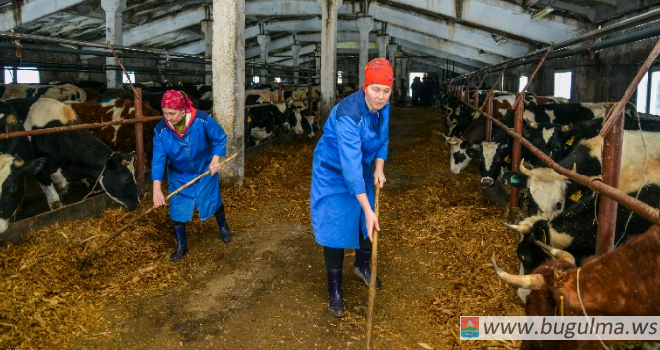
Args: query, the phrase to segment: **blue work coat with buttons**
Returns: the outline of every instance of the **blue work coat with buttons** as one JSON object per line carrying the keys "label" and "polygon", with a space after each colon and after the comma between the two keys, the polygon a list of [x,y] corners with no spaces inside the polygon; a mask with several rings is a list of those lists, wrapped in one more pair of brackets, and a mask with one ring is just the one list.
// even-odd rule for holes
{"label": "blue work coat with buttons", "polygon": [[[185,115],[188,121],[183,133],[179,133],[163,118],[155,128],[152,167],[152,180],[163,181],[165,171],[167,171],[168,187],[170,194],[197,176],[207,171],[214,155],[226,156],[226,135],[223,129],[213,118],[203,111],[193,109],[192,113]],[[211,175],[206,175],[193,184],[174,196],[169,201],[169,212],[173,221],[186,222],[191,220],[196,206],[201,220],[205,220],[214,214],[222,204],[218,173]]]}
{"label": "blue work coat with buttons", "polygon": [[311,192],[311,216],[315,239],[320,245],[333,248],[359,248],[359,236],[361,227],[363,236],[367,237],[366,225],[363,212],[355,195],[366,193],[373,209],[374,201],[374,190],[373,163],[376,158],[387,160],[390,104],[386,104],[382,109],[371,114],[366,104],[364,93],[361,89],[343,100],[333,108],[324,126],[323,134],[316,147],[313,160]]}

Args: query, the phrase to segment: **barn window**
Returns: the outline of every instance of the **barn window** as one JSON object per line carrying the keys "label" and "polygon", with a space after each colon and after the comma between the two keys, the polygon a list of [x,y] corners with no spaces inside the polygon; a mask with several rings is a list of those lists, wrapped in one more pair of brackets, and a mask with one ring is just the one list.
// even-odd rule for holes
{"label": "barn window", "polygon": [[572,71],[561,71],[559,72],[555,72],[554,77],[554,96],[561,97],[569,99],[571,98],[571,89]]}
{"label": "barn window", "polygon": [[528,77],[524,75],[521,75],[519,78],[519,87],[518,91],[521,92],[522,92],[523,88],[527,85],[528,81]]}
{"label": "barn window", "polygon": [[343,71],[338,71],[337,74],[337,84],[342,84],[343,82]]}
{"label": "barn window", "polygon": [[650,80],[651,80],[650,84],[649,105],[648,113],[655,115],[660,115],[660,71],[655,71],[651,73]]}
{"label": "barn window", "polygon": [[40,84],[40,75],[38,69],[35,67],[22,67],[16,71],[16,77],[14,77],[14,71],[12,68],[8,69],[5,69],[5,82],[9,83],[11,82],[27,84]]}
{"label": "barn window", "polygon": [[260,82],[260,77],[258,76],[253,76],[252,79],[253,84],[259,84]]}
{"label": "barn window", "polygon": [[124,75],[122,72],[122,83],[127,84],[129,84],[131,82],[135,83],[135,72],[133,71],[127,71],[128,75],[130,78],[130,82],[129,82],[128,78],[125,73]]}
{"label": "barn window", "polygon": [[281,83],[281,78],[279,77],[275,77],[274,80],[275,83]]}
{"label": "barn window", "polygon": [[648,72],[640,82],[637,88],[636,97],[636,104],[638,112],[643,113],[647,113],[648,109],[647,110],[648,102],[648,89],[649,75]]}
{"label": "barn window", "polygon": [[501,90],[504,91],[505,91],[504,86],[504,76],[502,76],[501,81]]}

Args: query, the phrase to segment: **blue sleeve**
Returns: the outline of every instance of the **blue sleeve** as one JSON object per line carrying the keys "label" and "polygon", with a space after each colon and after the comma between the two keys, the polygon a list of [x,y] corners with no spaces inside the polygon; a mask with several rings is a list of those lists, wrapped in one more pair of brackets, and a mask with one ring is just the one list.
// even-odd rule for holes
{"label": "blue sleeve", "polygon": [[161,137],[157,130],[156,131],[153,141],[153,153],[151,171],[152,171],[151,175],[152,181],[163,181],[164,177],[165,168],[167,157],[164,148],[163,142]]}
{"label": "blue sleeve", "polygon": [[337,135],[340,161],[341,165],[342,173],[347,183],[350,194],[355,195],[367,192],[366,191],[363,175],[362,161],[361,138],[359,129],[359,125],[352,118],[344,116],[337,119]]}
{"label": "blue sleeve", "polygon": [[226,156],[226,147],[227,139],[226,134],[222,127],[215,121],[213,117],[207,115],[205,126],[205,130],[207,137],[211,140],[212,144],[212,149],[213,155]]}

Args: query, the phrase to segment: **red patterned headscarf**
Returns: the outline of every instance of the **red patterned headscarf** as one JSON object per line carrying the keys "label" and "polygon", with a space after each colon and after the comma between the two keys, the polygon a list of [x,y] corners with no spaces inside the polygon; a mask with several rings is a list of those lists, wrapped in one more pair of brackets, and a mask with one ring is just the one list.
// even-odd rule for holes
{"label": "red patterned headscarf", "polygon": [[365,67],[365,78],[364,87],[373,84],[377,84],[386,85],[392,88],[394,78],[393,74],[393,70],[388,60],[384,58],[375,58],[368,63]]}
{"label": "red patterned headscarf", "polygon": [[185,109],[186,113],[191,113],[194,107],[191,101],[187,95],[181,91],[169,90],[165,92],[165,93],[161,101],[161,108],[167,108],[177,110],[181,110]]}

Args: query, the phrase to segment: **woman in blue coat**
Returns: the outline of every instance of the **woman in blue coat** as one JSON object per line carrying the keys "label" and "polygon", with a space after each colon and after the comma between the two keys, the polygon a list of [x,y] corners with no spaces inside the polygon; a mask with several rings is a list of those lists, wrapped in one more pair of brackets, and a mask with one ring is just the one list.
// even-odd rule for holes
{"label": "woman in blue coat", "polygon": [[[373,210],[375,185],[382,187],[386,180],[383,171],[384,163],[387,158],[389,122],[389,100],[393,83],[393,73],[389,61],[383,58],[376,58],[368,63],[365,69],[365,80],[363,88],[343,100],[333,108],[324,126],[324,132],[315,149],[312,171],[311,196],[311,217],[316,242],[323,246],[328,279],[329,311],[335,316],[340,317],[344,316],[344,308],[342,290],[342,273],[344,248],[356,249],[354,271],[368,286],[371,276],[369,264],[373,228],[379,230],[378,220]],[[380,289],[380,280],[376,285]]]}
{"label": "woman in blue coat", "polygon": [[220,190],[218,174],[220,157],[226,155],[226,134],[220,125],[204,111],[195,109],[187,95],[180,91],[169,90],[165,93],[161,102],[164,117],[155,128],[152,167],[153,193],[154,206],[159,207],[167,204],[160,185],[167,170],[168,188],[170,193],[209,169],[212,174],[203,177],[169,200],[169,210],[176,236],[177,250],[169,256],[172,261],[178,260],[188,252],[186,241],[185,223],[191,220],[196,206],[202,221],[214,215],[219,226],[221,239],[225,242],[230,241],[231,235],[225,216]]}

